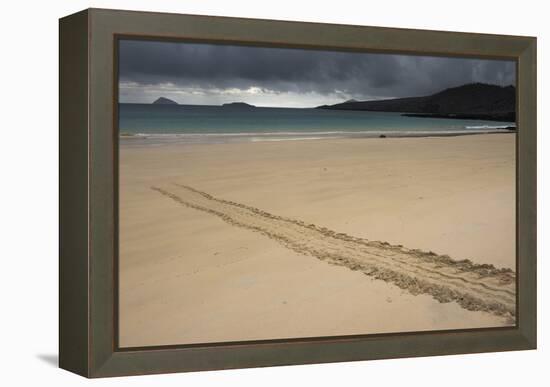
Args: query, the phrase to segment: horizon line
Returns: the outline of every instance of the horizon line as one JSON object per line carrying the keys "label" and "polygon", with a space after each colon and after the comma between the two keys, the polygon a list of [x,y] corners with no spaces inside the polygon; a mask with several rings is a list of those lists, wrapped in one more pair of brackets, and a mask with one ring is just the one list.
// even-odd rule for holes
{"label": "horizon line", "polygon": [[[265,106],[252,104],[244,101],[239,101],[227,102],[219,104],[200,104],[180,103],[170,98],[162,96],[157,97],[153,102],[125,102],[117,101],[118,104],[135,104],[150,105],[155,104],[154,102],[162,98],[173,102],[177,105],[184,106],[204,106],[221,107],[225,105],[236,104],[245,104],[251,107],[264,108],[274,108],[297,109],[313,109],[325,106],[330,106],[342,104],[350,102],[360,102],[381,101],[412,98],[421,98],[431,96],[450,89],[454,89],[470,85],[478,85],[495,86],[500,88],[517,87],[513,84],[503,85],[480,82],[471,82],[460,85],[446,88],[434,93],[428,95],[401,97],[388,97],[359,100],[351,98],[344,101],[331,104],[324,104],[313,106],[295,107],[297,106]],[[165,105],[171,105],[170,103]]]}

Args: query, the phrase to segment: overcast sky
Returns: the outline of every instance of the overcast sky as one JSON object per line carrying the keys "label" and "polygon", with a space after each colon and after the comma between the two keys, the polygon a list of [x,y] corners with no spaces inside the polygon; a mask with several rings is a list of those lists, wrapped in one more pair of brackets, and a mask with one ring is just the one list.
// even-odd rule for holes
{"label": "overcast sky", "polygon": [[428,95],[446,88],[473,82],[481,82],[502,85],[515,85],[515,63],[508,61],[485,60],[385,54],[303,50],[299,49],[247,47],[243,46],[124,40],[120,42],[119,61],[119,84],[120,102],[149,103],[162,96],[172,99],[181,104],[201,104],[216,105],[229,102],[244,102],[259,106],[312,107],[324,104],[332,104],[351,99],[361,100]]}

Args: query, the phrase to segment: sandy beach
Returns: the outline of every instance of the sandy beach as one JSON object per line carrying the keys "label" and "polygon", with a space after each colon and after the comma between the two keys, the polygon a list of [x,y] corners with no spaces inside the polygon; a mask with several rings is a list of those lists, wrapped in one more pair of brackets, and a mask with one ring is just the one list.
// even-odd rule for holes
{"label": "sandy beach", "polygon": [[125,141],[120,149],[120,321],[120,346],[125,347],[451,329],[506,326],[515,323],[515,133],[448,137],[343,139],[150,146]]}

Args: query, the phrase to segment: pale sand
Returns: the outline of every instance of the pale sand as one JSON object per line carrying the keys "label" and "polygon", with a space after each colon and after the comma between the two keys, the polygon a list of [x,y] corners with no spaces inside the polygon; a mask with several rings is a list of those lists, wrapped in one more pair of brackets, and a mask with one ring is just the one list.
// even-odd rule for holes
{"label": "pale sand", "polygon": [[[448,255],[455,260],[469,259],[479,264],[492,264],[498,268],[515,268],[515,134],[500,134],[437,138],[356,139],[146,147],[121,146],[120,155],[120,343],[122,347],[284,338],[504,326],[514,321],[507,312],[513,307],[513,283],[504,283],[498,275],[463,272],[453,266],[427,264],[424,257],[405,252],[400,262],[418,259],[422,268],[419,278],[438,266],[442,274],[453,272],[467,281],[467,288],[452,280],[447,284],[460,295],[483,289],[488,304],[500,297],[504,310],[473,311],[465,301],[438,302],[438,293],[426,288],[414,288],[393,278],[375,279],[379,274],[364,275],[372,269],[368,260],[373,251],[354,253],[360,238]],[[219,198],[304,222],[292,229],[260,212],[210,199],[173,183],[188,186]],[[316,228],[306,228],[310,224],[347,234],[353,241],[320,236]],[[351,252],[344,263],[333,257]],[[392,262],[394,251],[381,258]]]}

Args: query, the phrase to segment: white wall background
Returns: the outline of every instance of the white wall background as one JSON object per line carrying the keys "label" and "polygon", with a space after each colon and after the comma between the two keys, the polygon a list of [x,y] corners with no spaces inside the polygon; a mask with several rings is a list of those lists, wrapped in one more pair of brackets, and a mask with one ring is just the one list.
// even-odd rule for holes
{"label": "white wall background", "polygon": [[[123,385],[144,386],[192,385],[211,386],[220,384],[246,386],[315,385],[319,386],[350,385],[466,386],[471,385],[491,386],[548,385],[549,343],[548,326],[548,307],[542,308],[548,292],[549,266],[545,261],[550,251],[547,235],[549,218],[549,180],[546,172],[550,161],[547,130],[550,52],[550,31],[545,1],[467,0],[454,1],[392,0],[371,2],[363,0],[313,1],[285,0],[269,1],[221,0],[157,1],[131,0],[90,1],[78,0],[40,1],[3,1],[1,6],[0,85],[0,196],[0,288],[0,379],[5,386],[36,385],[76,386],[92,383],[99,386]],[[538,36],[539,100],[539,349],[535,351],[377,361],[210,372],[97,380],[92,382],[56,368],[57,346],[57,225],[58,161],[57,152],[58,18],[88,7],[113,8],[350,24],[526,35]]]}

